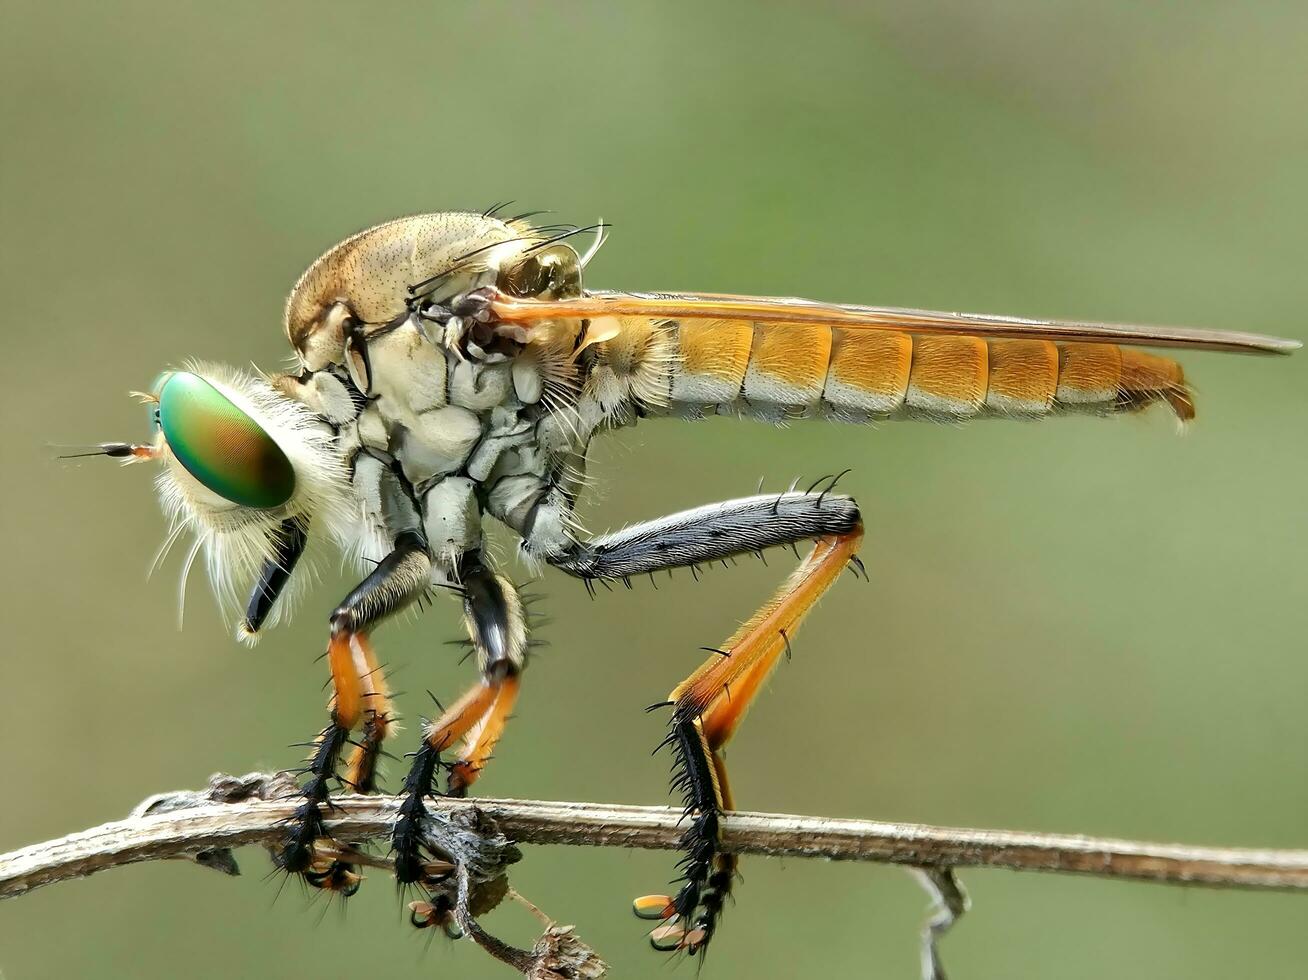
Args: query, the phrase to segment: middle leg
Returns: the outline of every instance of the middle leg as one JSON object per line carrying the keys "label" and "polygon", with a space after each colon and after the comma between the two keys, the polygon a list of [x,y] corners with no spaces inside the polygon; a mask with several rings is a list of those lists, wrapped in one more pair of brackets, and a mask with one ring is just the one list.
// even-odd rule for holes
{"label": "middle leg", "polygon": [[[446,862],[424,850],[423,826],[428,814],[425,800],[433,793],[438,769],[448,769],[447,792],[455,797],[465,795],[493,752],[516,702],[527,655],[527,628],[523,604],[511,581],[484,566],[478,553],[466,556],[459,575],[467,634],[477,655],[480,678],[476,684],[423,728],[423,738],[402,789],[402,798],[392,836],[396,879],[402,885],[424,882],[433,863],[444,873]],[[442,758],[459,743],[451,762]]]}

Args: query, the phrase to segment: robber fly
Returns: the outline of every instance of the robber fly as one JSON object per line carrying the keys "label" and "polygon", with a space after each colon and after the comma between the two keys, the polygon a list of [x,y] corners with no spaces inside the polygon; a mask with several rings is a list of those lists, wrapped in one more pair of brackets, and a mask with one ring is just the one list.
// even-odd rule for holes
{"label": "robber fly", "polygon": [[[604,230],[534,226],[527,215],[504,219],[493,211],[413,215],[370,228],[335,246],[310,266],[289,295],[284,326],[297,362],[292,372],[262,377],[197,362],[163,375],[146,396],[154,435],[146,444],[102,444],[105,456],[161,462],[157,486],[175,536],[191,530],[221,600],[240,610],[235,633],[248,644],[290,611],[306,578],[299,561],[313,541],[329,540],[358,562],[363,578],[330,616],[327,658],[332,687],[327,723],[312,743],[299,806],[278,853],[279,864],[315,886],[351,892],[359,880],[355,867],[333,867],[323,825],[333,778],[361,794],[375,791],[378,753],[396,725],[388,689],[369,637],[380,622],[437,590],[457,596],[478,668],[478,681],[425,726],[405,781],[392,841],[398,881],[422,884],[434,860],[422,836],[427,801],[442,778],[445,794],[465,795],[490,757],[518,697],[530,645],[523,599],[482,548],[487,514],[517,532],[525,558],[574,576],[588,587],[812,541],[811,550],[777,592],[669,695],[667,735],[687,813],[680,890],[636,900],[636,914],[658,922],[651,939],[657,949],[699,952],[712,940],[737,864],[719,845],[719,817],[734,806],[721,751],[813,604],[857,558],[863,527],[856,501],[835,491],[834,482],[712,504],[592,538],[573,517],[593,436],[651,417],[740,416],[770,422],[820,417],[856,423],[893,419],[1039,418],[1067,414],[1119,415],[1160,404],[1184,423],[1194,417],[1194,399],[1179,364],[1141,346],[1284,354],[1299,343],[1244,333],[1038,320],[730,295],[596,292],[583,288],[583,272]],[[595,232],[595,244],[582,255],[570,243],[579,232]]]}

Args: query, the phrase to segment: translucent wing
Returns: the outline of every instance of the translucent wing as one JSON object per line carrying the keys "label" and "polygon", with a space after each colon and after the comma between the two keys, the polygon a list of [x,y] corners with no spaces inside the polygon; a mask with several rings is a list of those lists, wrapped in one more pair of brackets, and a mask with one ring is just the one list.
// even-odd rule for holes
{"label": "translucent wing", "polygon": [[1093,342],[1155,347],[1171,347],[1260,354],[1287,354],[1303,346],[1299,341],[1250,333],[1177,327],[1032,319],[992,315],[821,303],[797,298],[763,297],[702,293],[637,293],[593,292],[577,299],[551,300],[520,299],[489,289],[489,305],[492,318],[505,323],[527,324],[545,318],[590,318],[639,316],[673,320],[702,319],[829,325],[854,330],[884,331],[929,335],[955,335],[997,338]]}

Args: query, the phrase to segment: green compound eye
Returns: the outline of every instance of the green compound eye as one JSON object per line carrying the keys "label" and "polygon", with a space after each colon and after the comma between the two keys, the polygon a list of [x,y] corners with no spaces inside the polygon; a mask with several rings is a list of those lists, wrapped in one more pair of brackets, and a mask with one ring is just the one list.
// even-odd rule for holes
{"label": "green compound eye", "polygon": [[237,505],[263,509],[276,507],[291,499],[296,483],[294,470],[286,455],[255,421],[204,379],[192,373],[178,372],[164,377],[158,391],[160,424],[169,449],[186,470],[208,489]]}

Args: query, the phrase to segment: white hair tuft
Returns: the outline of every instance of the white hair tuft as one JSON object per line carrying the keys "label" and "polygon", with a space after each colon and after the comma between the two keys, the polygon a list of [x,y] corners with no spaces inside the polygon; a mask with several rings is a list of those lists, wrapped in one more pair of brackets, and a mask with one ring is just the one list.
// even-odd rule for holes
{"label": "white hair tuft", "polygon": [[[249,645],[259,637],[245,626],[244,607],[265,563],[276,558],[278,537],[287,520],[333,531],[351,523],[347,473],[330,427],[301,404],[276,391],[265,376],[203,362],[187,362],[183,368],[205,380],[254,420],[288,457],[295,474],[295,489],[290,499],[278,507],[262,509],[238,505],[219,496],[196,480],[171,452],[162,436],[158,441],[163,468],[155,481],[164,511],[174,526],[191,528],[203,553],[210,580],[225,618],[238,620],[237,637]],[[308,561],[301,561],[263,625],[272,626],[287,615],[313,575]]]}

